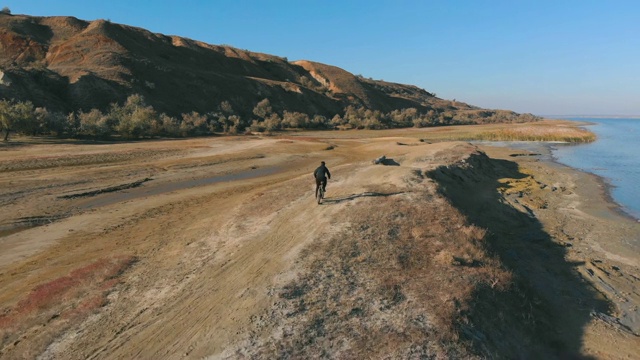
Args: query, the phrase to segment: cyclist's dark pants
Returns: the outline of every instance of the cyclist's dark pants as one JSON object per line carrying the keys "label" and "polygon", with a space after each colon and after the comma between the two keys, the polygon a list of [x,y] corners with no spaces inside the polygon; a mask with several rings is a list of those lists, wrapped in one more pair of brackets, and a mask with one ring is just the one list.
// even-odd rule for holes
{"label": "cyclist's dark pants", "polygon": [[320,179],[316,178],[316,195],[317,197],[318,190],[320,185],[322,185],[323,189],[323,191],[327,191],[326,190],[327,179],[326,178],[322,178]]}

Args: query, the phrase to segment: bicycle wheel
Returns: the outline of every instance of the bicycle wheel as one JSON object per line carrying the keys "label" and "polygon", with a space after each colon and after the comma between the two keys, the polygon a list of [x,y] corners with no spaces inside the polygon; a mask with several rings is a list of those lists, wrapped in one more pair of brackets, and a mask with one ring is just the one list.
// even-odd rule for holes
{"label": "bicycle wheel", "polygon": [[322,203],[322,200],[324,196],[324,192],[322,188],[319,188],[318,190],[317,199],[317,203],[320,204]]}

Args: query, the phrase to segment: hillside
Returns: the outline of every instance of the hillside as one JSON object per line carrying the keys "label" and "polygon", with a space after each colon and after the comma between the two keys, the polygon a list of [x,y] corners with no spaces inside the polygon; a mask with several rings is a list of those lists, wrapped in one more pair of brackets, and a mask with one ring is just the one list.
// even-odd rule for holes
{"label": "hillside", "polygon": [[[329,117],[343,113],[348,106],[383,112],[411,108],[421,112],[466,114],[476,122],[495,115],[495,111],[484,111],[464,103],[439,99],[432,93],[414,86],[367,79],[333,66],[307,61],[290,62],[286,58],[218,45],[213,45],[185,38],[154,33],[143,29],[102,20],[85,21],[70,17],[41,17],[0,14],[0,99],[30,100],[36,106],[59,112],[98,109],[104,112],[111,103],[123,103],[131,94],[139,94],[157,111],[173,116],[194,111],[203,114],[218,110],[221,102],[228,101],[239,116],[252,117],[252,110],[259,101],[268,98],[275,113],[286,111]],[[504,111],[507,116],[514,117],[516,113]]]}

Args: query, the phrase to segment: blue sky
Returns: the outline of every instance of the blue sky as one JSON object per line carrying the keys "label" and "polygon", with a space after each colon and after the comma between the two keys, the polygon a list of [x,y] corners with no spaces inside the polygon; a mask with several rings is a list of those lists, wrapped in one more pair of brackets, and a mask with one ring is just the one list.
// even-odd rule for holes
{"label": "blue sky", "polygon": [[447,99],[454,99],[487,108],[500,108],[543,115],[552,114],[640,115],[640,1],[594,0],[567,1],[473,0],[397,0],[393,1],[329,0],[229,0],[225,1],[185,0],[181,1],[119,0],[100,1],[86,0],[0,0],[0,7],[8,6],[14,14],[26,14],[40,16],[67,15],[86,20],[105,19],[166,34],[182,36],[214,44],[225,44],[245,49],[286,57],[290,60],[306,59],[337,66],[353,73],[376,79],[416,85]]}

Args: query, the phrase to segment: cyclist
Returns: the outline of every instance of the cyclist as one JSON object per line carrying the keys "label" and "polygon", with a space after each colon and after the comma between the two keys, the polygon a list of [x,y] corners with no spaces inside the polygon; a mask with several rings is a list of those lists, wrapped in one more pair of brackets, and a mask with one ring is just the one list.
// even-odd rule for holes
{"label": "cyclist", "polygon": [[330,179],[331,175],[328,169],[325,165],[325,161],[321,161],[321,165],[317,168],[315,170],[313,174],[314,177],[316,182],[316,188],[315,193],[317,198],[320,185],[322,185],[323,189],[323,191],[326,191],[327,177]]}

